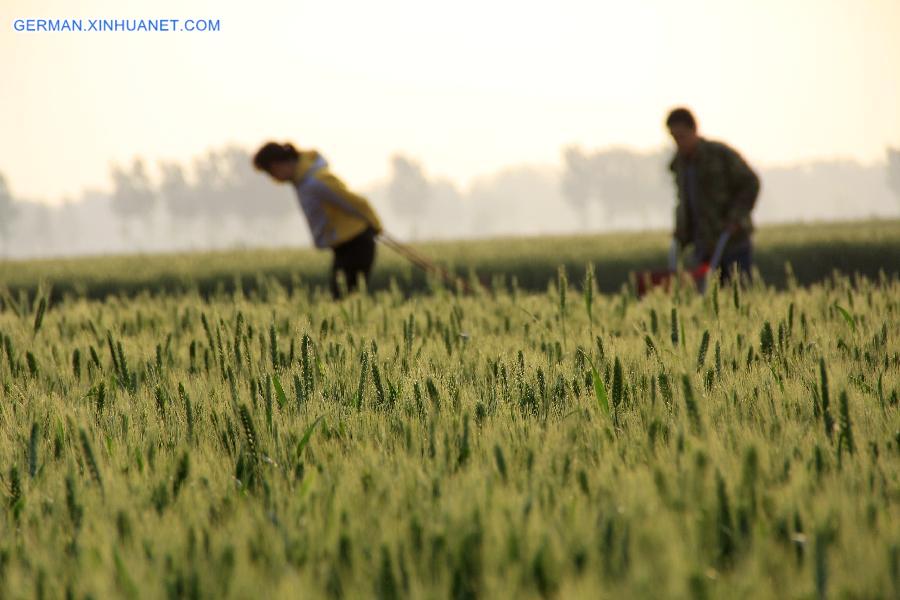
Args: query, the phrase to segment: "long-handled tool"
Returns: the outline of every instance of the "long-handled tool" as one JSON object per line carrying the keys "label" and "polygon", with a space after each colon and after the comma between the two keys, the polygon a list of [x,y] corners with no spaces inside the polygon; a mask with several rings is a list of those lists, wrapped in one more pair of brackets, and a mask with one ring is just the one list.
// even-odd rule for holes
{"label": "long-handled tool", "polygon": [[413,264],[425,272],[439,276],[448,286],[454,287],[460,284],[464,292],[469,293],[472,291],[468,283],[463,279],[452,274],[445,268],[433,262],[409,246],[401,242],[386,232],[382,232],[377,239],[385,245],[405,258]]}
{"label": "long-handled tool", "polygon": [[701,294],[705,293],[709,278],[711,272],[714,276],[718,272],[725,249],[730,237],[730,231],[726,230],[720,235],[710,260],[707,265],[703,278],[697,281],[698,288]]}
{"label": "long-handled tool", "polygon": [[[679,250],[678,242],[673,240],[670,250],[668,270],[664,271],[654,271],[638,273],[637,278],[637,288],[638,296],[644,296],[652,287],[661,287],[668,289],[672,279],[677,275],[677,262]],[[709,261],[703,262],[685,273],[696,285],[701,294],[705,292],[710,274],[717,273],[727,244],[730,238],[730,232],[726,230],[720,235]]]}

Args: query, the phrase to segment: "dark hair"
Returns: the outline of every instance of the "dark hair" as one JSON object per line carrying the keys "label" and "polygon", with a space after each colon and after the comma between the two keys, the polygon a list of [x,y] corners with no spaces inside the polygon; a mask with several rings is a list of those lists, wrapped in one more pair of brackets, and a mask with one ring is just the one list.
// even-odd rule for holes
{"label": "dark hair", "polygon": [[253,158],[253,163],[256,169],[267,171],[274,163],[283,161],[296,159],[299,157],[299,153],[295,147],[289,143],[280,144],[275,142],[268,142],[259,149]]}
{"label": "dark hair", "polygon": [[696,131],[697,127],[695,118],[689,109],[683,107],[679,107],[672,110],[667,117],[666,122],[667,127],[671,128],[672,126],[677,124],[684,125]]}

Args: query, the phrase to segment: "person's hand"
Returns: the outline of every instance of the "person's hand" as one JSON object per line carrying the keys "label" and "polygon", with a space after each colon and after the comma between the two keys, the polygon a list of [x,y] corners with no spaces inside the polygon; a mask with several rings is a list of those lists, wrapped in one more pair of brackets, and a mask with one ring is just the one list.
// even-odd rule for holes
{"label": "person's hand", "polygon": [[733,236],[741,232],[743,226],[738,222],[734,222],[729,224],[726,228],[729,234]]}

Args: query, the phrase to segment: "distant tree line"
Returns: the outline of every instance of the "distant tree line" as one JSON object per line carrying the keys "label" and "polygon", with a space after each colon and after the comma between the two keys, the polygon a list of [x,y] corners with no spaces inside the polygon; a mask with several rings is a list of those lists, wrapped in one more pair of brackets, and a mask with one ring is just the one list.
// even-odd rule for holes
{"label": "distant tree line", "polygon": [[[5,256],[43,255],[104,252],[152,251],[262,245],[300,245],[310,240],[290,186],[277,186],[252,168],[248,150],[230,146],[208,152],[187,164],[164,160],[151,167],[141,157],[110,169],[111,191],[85,190],[80,197],[56,207],[16,198],[0,173],[0,248]],[[446,178],[430,175],[419,160],[400,154],[391,157],[387,179],[360,191],[371,199],[392,232],[408,239],[456,238],[643,228],[662,228],[670,226],[673,206],[672,182],[667,167],[671,151],[638,152],[622,148],[590,150],[572,145],[562,150],[560,165],[517,165],[475,179],[465,188]],[[888,149],[885,166],[866,166],[850,161],[820,161],[802,165],[770,168],[763,171],[763,195],[757,215],[764,221],[837,219],[900,213],[900,149]]]}
{"label": "distant tree line", "polygon": [[666,151],[643,154],[626,149],[614,148],[588,152],[578,147],[573,146],[565,149],[563,155],[562,191],[566,200],[574,209],[585,227],[589,226],[592,212],[599,208],[603,219],[612,220],[631,215],[642,216],[652,221],[652,216],[671,210],[671,179],[667,171],[667,164],[671,157]]}
{"label": "distant tree line", "polygon": [[295,208],[279,190],[252,168],[250,155],[246,150],[231,146],[220,150],[214,150],[194,160],[190,175],[182,164],[171,161],[163,161],[158,164],[159,177],[157,182],[152,181],[143,160],[137,157],[129,166],[114,166],[111,175],[113,186],[111,208],[125,229],[145,227],[161,208],[170,216],[172,224],[184,230],[200,222],[213,232],[229,217],[251,226],[258,223],[280,218],[290,214]]}

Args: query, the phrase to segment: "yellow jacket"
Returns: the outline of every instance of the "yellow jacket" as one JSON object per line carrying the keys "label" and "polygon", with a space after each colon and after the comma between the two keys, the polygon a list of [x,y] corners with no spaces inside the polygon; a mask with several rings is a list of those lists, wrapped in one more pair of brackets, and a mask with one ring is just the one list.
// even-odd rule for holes
{"label": "yellow jacket", "polygon": [[383,230],[380,220],[366,199],[350,191],[343,182],[330,172],[326,161],[316,150],[300,152],[298,163],[293,179],[293,184],[298,194],[301,207],[307,219],[316,248],[334,248],[354,238],[370,227],[378,234]]}

